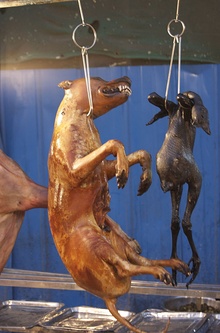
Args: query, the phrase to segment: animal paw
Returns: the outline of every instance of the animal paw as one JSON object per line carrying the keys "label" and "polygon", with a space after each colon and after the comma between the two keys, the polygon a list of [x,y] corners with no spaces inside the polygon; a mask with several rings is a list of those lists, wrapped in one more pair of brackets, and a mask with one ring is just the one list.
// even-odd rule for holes
{"label": "animal paw", "polygon": [[127,172],[126,174],[125,170],[121,170],[123,171],[119,174],[121,175],[116,175],[117,183],[118,188],[124,188],[125,185],[128,179]]}
{"label": "animal paw", "polygon": [[200,267],[201,263],[200,259],[197,257],[192,257],[189,262],[188,264],[189,268],[191,263],[192,263],[192,268],[191,270],[192,276],[188,283],[186,285],[187,289],[188,288],[190,284],[194,281],[199,272]]}
{"label": "animal paw", "polygon": [[[172,269],[173,271],[177,270],[183,274],[187,277],[191,275],[191,271],[189,267],[189,265],[188,265],[181,260],[179,259],[171,259],[172,261]],[[173,274],[173,278],[175,276],[174,272]]]}
{"label": "animal paw", "polygon": [[177,271],[172,269],[172,274],[173,282],[174,280],[176,287],[177,285]]}
{"label": "animal paw", "polygon": [[165,283],[166,285],[170,285],[175,286],[175,282],[172,277],[170,273],[163,268],[158,266],[157,267],[156,269],[155,267],[155,272],[154,276],[155,278],[160,280],[160,281]]}
{"label": "animal paw", "polygon": [[146,192],[148,190],[152,183],[152,174],[151,170],[147,169],[142,173],[142,174],[140,178],[140,182],[138,190],[138,194],[137,195],[139,196]]}

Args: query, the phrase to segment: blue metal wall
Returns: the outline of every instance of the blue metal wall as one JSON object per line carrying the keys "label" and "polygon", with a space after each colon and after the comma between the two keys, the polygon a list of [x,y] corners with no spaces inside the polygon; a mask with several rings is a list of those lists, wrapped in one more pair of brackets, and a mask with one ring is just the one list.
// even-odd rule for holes
{"label": "blue metal wall", "polygon": [[[166,118],[160,120],[151,126],[144,126],[157,110],[147,102],[147,94],[154,91],[164,96],[168,70],[167,66],[99,68],[91,69],[91,75],[110,80],[125,75],[129,76],[132,80],[132,87],[133,93],[128,102],[96,121],[103,142],[113,138],[121,140],[125,146],[127,153],[140,149],[145,149],[152,154],[153,162],[153,183],[148,192],[141,197],[136,196],[141,170],[139,166],[132,167],[129,180],[124,190],[118,190],[115,179],[110,181],[110,192],[112,197],[110,214],[122,227],[127,233],[138,240],[143,249],[143,255],[152,258],[170,257],[171,248],[170,222],[171,214],[170,196],[161,191],[158,177],[155,170],[155,156],[163,141],[168,122]],[[38,70],[4,71],[0,72],[1,107],[0,112],[0,129],[5,153],[18,162],[27,174],[37,182],[46,186],[48,181],[47,158],[56,110],[63,96],[63,91],[56,86],[61,80],[74,79],[85,76],[82,70],[59,70]],[[203,176],[203,184],[201,194],[192,218],[194,238],[202,261],[201,270],[196,282],[220,284],[220,193],[219,188],[220,166],[219,146],[220,142],[219,132],[220,122],[219,110],[220,100],[220,65],[185,65],[182,69],[182,76],[181,91],[192,90],[199,93],[209,111],[212,134],[210,137],[198,128],[195,147],[195,156]],[[20,269],[35,270],[54,272],[66,272],[53,243],[48,225],[47,210],[43,209],[36,209],[27,213],[13,252],[7,266]],[[67,306],[84,305],[104,305],[101,301],[85,292],[77,292],[19,288],[6,288],[0,287],[0,299],[12,298],[29,300],[34,299],[52,301],[63,301]],[[187,261],[191,258],[191,252],[182,231],[179,240],[179,256]],[[176,68],[174,67],[171,83],[169,99],[175,101],[176,91]],[[139,277],[150,281],[150,276]],[[182,203],[182,212],[185,206],[185,199]],[[186,281],[179,276],[180,283]]]}

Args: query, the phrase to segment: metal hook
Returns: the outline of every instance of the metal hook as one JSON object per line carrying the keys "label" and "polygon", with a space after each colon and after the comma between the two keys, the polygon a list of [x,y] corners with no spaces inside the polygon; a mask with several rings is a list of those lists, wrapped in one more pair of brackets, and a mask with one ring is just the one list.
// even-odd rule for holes
{"label": "metal hook", "polygon": [[[82,23],[80,24],[75,28],[73,32],[72,37],[73,40],[76,45],[77,46],[81,49],[85,48],[86,49],[88,50],[92,48],[95,44],[97,40],[97,35],[95,30],[92,25],[91,25],[87,23]],[[94,39],[92,44],[89,46],[81,46],[76,40],[76,31],[81,27],[89,27],[93,32]]]}
{"label": "metal hook", "polygon": [[[177,37],[181,37],[183,34],[185,30],[185,24],[180,20],[173,19],[168,23],[167,30],[169,35],[174,38]],[[182,27],[182,29],[181,33],[174,35],[173,35],[170,30],[171,28],[171,24],[173,23],[181,23]]]}
{"label": "metal hook", "polygon": [[87,50],[88,49],[82,48],[82,58],[83,62],[84,72],[86,83],[87,92],[89,103],[89,113],[88,111],[87,116],[91,116],[90,115],[93,111],[93,103],[91,89],[90,81],[89,64],[89,60]]}
{"label": "metal hook", "polygon": [[[170,21],[167,26],[167,31],[169,35],[173,38],[173,46],[171,56],[169,69],[167,82],[165,96],[165,108],[166,106],[166,100],[167,102],[169,88],[171,75],[173,62],[176,43],[176,41],[179,45],[178,52],[178,80],[177,89],[179,94],[180,92],[180,86],[181,66],[181,40],[182,36],[185,31],[185,25],[182,21],[178,19],[179,15],[179,8],[180,0],[177,0],[177,7],[176,14],[176,18]],[[175,35],[171,33],[171,24],[174,23],[180,23],[182,27],[182,31],[180,33],[176,34]]]}
{"label": "metal hook", "polygon": [[165,97],[165,101],[167,100],[168,96],[170,81],[171,77],[172,69],[173,62],[175,49],[176,44],[176,40],[174,37],[173,41],[173,45],[171,55],[169,70],[168,75],[166,88]]}
{"label": "metal hook", "polygon": [[[81,50],[83,65],[85,78],[89,105],[89,113],[88,111],[87,116],[91,115],[93,111],[93,104],[92,97],[90,80],[89,63],[88,50],[92,48],[95,44],[97,40],[97,35],[95,30],[91,24],[85,23],[84,19],[83,12],[80,0],[78,0],[78,3],[81,17],[82,23],[77,26],[74,30],[72,36],[72,38],[74,42]],[[81,46],[76,40],[76,31],[81,27],[89,27],[93,32],[94,39],[92,44],[89,46]]]}

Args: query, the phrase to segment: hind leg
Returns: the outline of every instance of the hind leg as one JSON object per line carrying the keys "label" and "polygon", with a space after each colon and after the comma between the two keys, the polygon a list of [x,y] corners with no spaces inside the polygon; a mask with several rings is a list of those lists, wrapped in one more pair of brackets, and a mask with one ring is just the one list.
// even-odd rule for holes
{"label": "hind leg", "polygon": [[107,225],[107,231],[112,231],[117,234],[127,243],[139,254],[140,254],[142,250],[138,242],[134,239],[128,236],[121,228],[116,222],[107,215],[106,214],[105,225],[106,227]]}
{"label": "hind leg", "polygon": [[[174,285],[174,282],[169,272],[167,271],[161,266],[153,265],[149,260],[147,265],[143,265],[135,263],[136,264],[134,264],[130,262],[125,258],[121,258],[114,250],[113,253],[109,252],[101,255],[100,258],[106,262],[110,265],[114,267],[117,271],[118,276],[122,278],[129,277],[146,274],[147,275],[153,275],[154,277],[167,285]],[[134,250],[130,247],[132,251]]]}
{"label": "hind leg", "polygon": [[170,284],[175,285],[175,280],[174,282],[171,276],[163,267],[171,267],[171,268],[179,271],[187,276],[191,274],[189,268],[185,263],[178,259],[171,259],[151,260],[139,255],[136,251],[117,234],[111,231],[108,236],[109,236],[110,242],[116,254],[110,257],[117,270],[119,275],[123,276],[130,276],[128,277],[144,274],[149,274],[153,276],[166,284]]}
{"label": "hind leg", "polygon": [[198,181],[193,183],[194,184],[189,184],[186,209],[184,215],[182,222],[182,226],[191,248],[192,252],[192,256],[189,262],[189,266],[192,262],[192,277],[186,286],[188,287],[194,280],[198,274],[201,262],[195,245],[194,242],[192,234],[192,225],[190,220],[191,216],[196,204],[200,193],[201,185],[202,181],[200,173],[198,176]]}
{"label": "hind leg", "polygon": [[[177,258],[166,259],[162,259],[154,260],[148,259],[142,256],[138,255],[128,247],[127,247],[126,251],[128,260],[132,263],[138,266],[139,265],[144,266],[150,268],[153,273],[148,273],[154,275],[154,271],[157,272],[157,268],[160,267],[171,267],[172,269],[173,270],[178,271],[187,276],[189,276],[191,272],[187,264]],[[176,286],[176,281],[172,278],[172,284]],[[158,278],[161,280],[159,277],[155,277]]]}
{"label": "hind leg", "polygon": [[[173,258],[178,259],[177,252],[177,242],[178,236],[180,229],[180,221],[179,214],[180,204],[182,193],[182,187],[180,184],[175,190],[171,190],[170,192],[171,196],[172,210],[171,231],[172,235],[172,247],[171,258]],[[176,276],[177,274],[176,270],[172,270],[172,275],[175,282],[177,285],[177,280]]]}

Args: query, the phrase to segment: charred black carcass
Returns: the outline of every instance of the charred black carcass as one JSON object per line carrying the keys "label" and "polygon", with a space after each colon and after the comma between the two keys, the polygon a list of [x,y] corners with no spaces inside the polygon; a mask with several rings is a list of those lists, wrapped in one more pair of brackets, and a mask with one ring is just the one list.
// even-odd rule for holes
{"label": "charred black carcass", "polygon": [[[201,262],[193,240],[192,231],[191,216],[197,202],[200,193],[202,181],[202,177],[193,155],[193,149],[196,131],[196,127],[201,127],[207,134],[211,134],[209,125],[208,112],[204,106],[200,96],[193,92],[189,91],[182,94],[178,94],[177,99],[178,103],[176,104],[162,97],[155,93],[151,93],[148,97],[149,102],[161,109],[146,125],[150,125],[162,117],[169,116],[169,126],[162,146],[157,155],[156,162],[157,172],[159,176],[162,190],[165,192],[170,191],[171,195],[172,209],[171,229],[172,233],[172,249],[171,258],[177,258],[177,240],[180,228],[179,208],[184,184],[188,183],[188,190],[186,207],[182,221],[182,227],[191,247],[192,252],[192,256],[189,262],[192,266],[192,276],[187,285],[191,284],[198,274]],[[173,277],[176,282],[176,271],[173,271]]]}

